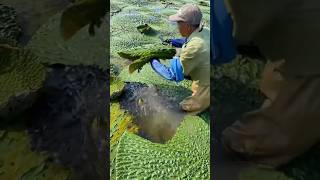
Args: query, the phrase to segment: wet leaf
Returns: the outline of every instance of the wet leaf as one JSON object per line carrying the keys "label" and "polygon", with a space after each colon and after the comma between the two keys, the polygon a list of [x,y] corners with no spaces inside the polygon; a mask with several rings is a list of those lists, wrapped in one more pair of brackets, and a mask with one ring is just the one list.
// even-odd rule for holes
{"label": "wet leaf", "polygon": [[73,35],[86,25],[90,24],[89,28],[89,32],[92,36],[95,33],[94,28],[96,26],[100,26],[100,19],[104,17],[106,13],[108,8],[107,5],[107,0],[83,0],[73,5],[64,11],[62,17],[61,24],[60,24],[63,37],[66,40],[70,39]]}

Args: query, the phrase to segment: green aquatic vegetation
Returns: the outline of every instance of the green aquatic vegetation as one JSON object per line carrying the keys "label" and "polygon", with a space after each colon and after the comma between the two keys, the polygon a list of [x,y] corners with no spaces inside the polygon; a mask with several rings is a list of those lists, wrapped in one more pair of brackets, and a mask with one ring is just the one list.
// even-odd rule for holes
{"label": "green aquatic vegetation", "polygon": [[174,48],[165,46],[156,46],[152,45],[154,46],[147,46],[139,47],[131,49],[125,51],[125,50],[118,52],[119,56],[123,58],[129,59],[133,61],[134,62],[129,65],[129,73],[133,73],[135,71],[140,69],[151,60],[154,59],[159,59],[157,60],[164,59],[169,59],[173,57],[175,55],[176,51]]}
{"label": "green aquatic vegetation", "polygon": [[133,124],[133,120],[131,115],[127,112],[121,109],[119,103],[111,103],[110,106],[110,163],[110,174],[111,178],[115,177],[115,167],[116,155],[116,151],[119,141],[120,138],[126,130],[130,132],[135,133],[139,130],[137,126]]}
{"label": "green aquatic vegetation", "polygon": [[110,24],[111,24],[112,30],[111,28],[111,33],[116,36],[123,34],[123,33],[128,34],[137,34],[141,33],[137,29],[138,26],[145,24],[152,26],[153,31],[158,31],[157,26],[165,23],[165,20],[159,17],[153,16],[145,12],[135,11],[131,10],[128,12],[125,8],[122,12],[112,17]]}
{"label": "green aquatic vegetation", "polygon": [[186,4],[197,4],[197,1],[193,0],[175,0],[174,3],[175,3],[175,7],[179,8]]}
{"label": "green aquatic vegetation", "polygon": [[169,8],[161,8],[159,13],[163,14],[161,15],[166,17],[167,17],[167,18],[171,15],[175,14],[177,11],[177,9]]}
{"label": "green aquatic vegetation", "polygon": [[122,5],[121,7],[121,4],[112,3],[111,5],[110,3],[110,15],[112,16],[116,15],[116,14],[121,12],[123,7]]}
{"label": "green aquatic vegetation", "polygon": [[248,85],[253,88],[258,88],[260,79],[260,77],[264,64],[263,62],[251,59],[242,58],[238,58],[232,62],[221,66],[212,66],[211,72],[211,76],[214,80],[218,80],[222,78],[222,77],[226,77],[231,78],[231,79]]}
{"label": "green aquatic vegetation", "polygon": [[[219,66],[212,66],[211,73],[211,79],[215,85],[211,89],[214,95],[214,99],[218,104],[214,105],[219,108],[221,104],[227,103],[226,98],[227,96],[229,100],[236,101],[231,104],[238,103],[243,103],[248,105],[243,105],[238,107],[246,107],[250,109],[254,108],[260,105],[263,98],[259,90],[259,84],[261,72],[262,72],[263,62],[251,59],[241,59],[239,58],[228,64],[223,65]],[[224,105],[224,107],[235,107],[233,106]]]}
{"label": "green aquatic vegetation", "polygon": [[[161,19],[149,15],[139,11],[132,10],[126,11],[126,8],[124,8],[123,11],[112,18],[111,21],[112,30],[116,30],[120,29],[117,27],[123,27],[120,25],[125,25],[123,26],[127,27],[127,25],[135,26],[135,27],[142,24],[156,24],[161,23]],[[126,31],[131,31],[127,29]]]}
{"label": "green aquatic vegetation", "polygon": [[208,6],[206,7],[210,6],[209,1],[200,1],[197,3],[201,6]]}
{"label": "green aquatic vegetation", "polygon": [[[113,3],[119,7],[122,7],[121,11],[113,15],[110,20],[111,26],[110,32],[111,44],[110,43],[111,62],[118,65],[122,68],[118,77],[124,82],[129,83],[141,83],[151,87],[153,85],[161,97],[165,97],[175,108],[179,102],[191,94],[191,81],[187,80],[177,83],[166,80],[153,71],[150,65],[144,65],[151,60],[139,61],[142,56],[138,54],[155,48],[155,44],[159,44],[159,47],[171,48],[172,54],[161,60],[161,62],[168,65],[169,61],[164,59],[170,59],[174,56],[175,52],[173,48],[162,45],[158,35],[162,35],[164,39],[171,38],[180,38],[176,24],[168,21],[169,16],[176,13],[177,10],[186,3],[195,3],[194,1],[188,0],[180,0],[173,3],[167,2],[163,3],[155,0],[140,2],[136,4],[132,4],[132,0],[127,0],[115,1],[111,0],[111,8]],[[116,133],[120,127],[128,127],[125,122],[124,113],[120,113],[115,106],[118,102],[114,102],[110,111],[119,112],[113,114],[111,118],[111,127],[113,130],[109,133],[115,137],[111,139],[112,143],[117,145],[110,147],[111,153],[111,179],[122,179],[122,170],[118,173],[118,167],[123,166],[117,158],[119,156],[115,150],[122,151],[127,151],[129,147],[123,149],[123,146],[117,146],[119,140],[128,134],[123,135],[122,128],[121,133]],[[152,36],[141,34],[137,29],[138,25],[147,24],[157,32],[157,36]],[[199,116],[204,119],[200,121],[207,127],[210,117],[208,113],[203,113]],[[166,166],[168,171],[175,172],[175,167],[170,166],[170,161],[162,162],[162,166]],[[126,153],[130,155],[126,158],[129,162],[135,154],[131,150]],[[193,173],[197,170],[191,172],[185,171],[185,176],[196,177]],[[192,162],[188,162],[181,168],[195,164]],[[210,167],[203,163],[199,163],[198,167]],[[140,72],[137,71],[131,72],[135,69],[141,69]],[[127,103],[122,98],[121,103]],[[130,68],[129,61],[133,61]],[[143,171],[143,166],[138,167]],[[145,150],[152,151],[153,149],[148,150],[148,146]],[[209,169],[206,169],[208,177]],[[120,9],[114,6],[113,9]],[[200,119],[198,116],[193,119]],[[141,141],[147,141],[141,138]],[[121,162],[126,161],[123,158]],[[160,179],[158,176],[154,179]],[[129,170],[128,173],[134,172]],[[128,94],[124,94],[123,98]],[[205,16],[208,19],[209,15]],[[122,54],[118,52],[125,52]],[[128,179],[133,179],[129,177]]]}
{"label": "green aquatic vegetation", "polygon": [[110,74],[111,78],[113,76],[118,76],[120,73],[120,67],[119,67],[115,64],[110,63]]}
{"label": "green aquatic vegetation", "polygon": [[113,76],[111,76],[110,79],[110,99],[113,100],[114,100],[120,96],[123,91],[125,85],[126,84],[117,77]]}
{"label": "green aquatic vegetation", "polygon": [[145,6],[150,2],[147,0],[122,0],[122,2],[129,4],[132,6],[137,6],[140,7]]}
{"label": "green aquatic vegetation", "polygon": [[0,68],[0,82],[1,86],[0,91],[0,105],[1,107],[5,106],[11,97],[20,94],[20,93],[33,92],[41,88],[45,79],[46,74],[44,66],[40,64],[38,58],[28,50],[24,49],[19,50],[12,53],[8,56],[0,58],[1,63]]}
{"label": "green aquatic vegetation", "polygon": [[140,179],[145,178],[150,179],[154,178],[159,179],[182,179],[186,178],[195,179],[209,179],[210,173],[210,127],[202,119],[196,116],[187,116],[182,122],[174,137],[165,144],[161,144],[153,143],[134,134],[126,132],[121,138],[120,140],[116,158],[116,177],[119,179]]}
{"label": "green aquatic vegetation", "polygon": [[[136,47],[150,44],[159,43],[160,41],[157,35],[162,35],[166,38],[180,37],[177,32],[177,27],[170,24],[168,20],[167,21],[168,16],[162,13],[163,8],[159,8],[159,4],[161,7],[162,5],[156,2],[150,2],[148,7],[133,6],[129,4],[123,7],[120,13],[115,14],[111,19],[111,28],[110,30],[111,34],[110,38],[112,43],[110,45],[111,59],[111,63],[122,64],[117,61],[121,61],[117,53],[119,51],[125,50]],[[142,34],[137,30],[137,26],[142,24],[147,24],[152,28],[154,33],[151,33],[151,36]],[[124,2],[114,2],[117,4]],[[172,14],[176,12],[173,10]]]}
{"label": "green aquatic vegetation", "polygon": [[145,25],[139,25],[137,28],[138,31],[143,34],[148,35],[156,35],[157,33],[154,29],[147,24],[143,24]]}
{"label": "green aquatic vegetation", "polygon": [[120,57],[132,60],[136,60],[141,58],[153,56],[158,57],[160,58],[158,59],[171,58],[175,55],[176,52],[174,48],[167,46],[156,44],[152,45],[133,48],[128,50],[124,50],[117,53],[121,56]]}
{"label": "green aquatic vegetation", "polygon": [[[144,24],[146,19],[147,19],[147,16],[142,15],[141,13],[137,11],[133,11],[129,12],[125,11],[125,7],[122,12],[113,17],[112,16],[111,23],[112,31],[119,30],[123,30],[125,29],[124,27],[127,27],[127,24],[130,28],[130,24],[132,26],[138,26],[136,25]],[[129,31],[128,29],[125,31]],[[129,18],[131,19],[128,19]]]}
{"label": "green aquatic vegetation", "polygon": [[118,56],[116,52],[119,51],[132,48],[139,46],[150,44],[150,42],[152,42],[153,41],[149,39],[151,38],[140,33],[136,30],[136,27],[134,27],[133,31],[137,31],[136,33],[130,33],[126,34],[122,33],[111,37],[111,54],[115,55],[113,56]]}
{"label": "green aquatic vegetation", "polygon": [[48,161],[47,155],[42,153],[32,151],[30,145],[30,140],[27,132],[23,131],[15,131],[10,130],[6,131],[0,131],[0,179],[23,179],[27,180],[40,179],[46,180],[55,179],[59,179],[64,180],[68,179],[71,174],[70,170],[66,168],[53,163]]}
{"label": "green aquatic vegetation", "polygon": [[[127,112],[123,110],[120,108],[120,104],[116,102],[114,102],[110,104],[110,140],[111,138],[110,145],[112,146],[116,145],[118,143],[119,139],[124,132],[128,127],[128,124],[131,124],[133,119],[131,115]],[[136,132],[137,129],[135,128],[131,128],[132,132]]]}
{"label": "green aquatic vegetation", "polygon": [[10,55],[12,51],[16,51],[18,48],[16,47],[18,38],[21,32],[21,28],[18,26],[17,19],[17,15],[15,11],[12,7],[1,4],[0,5],[0,56],[0,60],[1,64],[0,66],[0,70],[6,67],[9,62],[9,58],[6,57]]}
{"label": "green aquatic vegetation", "polygon": [[137,26],[144,24],[147,24],[152,27],[153,31],[158,33],[151,33],[151,35],[161,34],[164,36],[168,36],[172,39],[173,34],[178,38],[176,27],[171,25],[167,20],[168,17],[161,14],[161,10],[158,14],[157,8],[156,4],[152,11],[148,8],[144,9],[139,7],[132,6],[128,6],[122,9],[121,13],[116,14],[112,17],[110,22],[111,26],[111,54],[115,55],[114,53],[118,51],[125,50],[129,48],[133,48],[138,46],[160,42],[160,39],[156,36],[150,36],[142,34],[137,30]]}
{"label": "green aquatic vegetation", "polygon": [[[211,80],[214,84],[211,88],[211,106],[213,106],[212,113],[214,117],[215,121],[215,126],[218,130],[222,131],[226,126],[230,125],[242,115],[243,113],[259,108],[263,102],[264,98],[259,89],[259,83],[260,75],[262,71],[263,63],[259,61],[252,59],[241,59],[239,58],[230,63],[223,65],[216,66],[212,66],[211,73]],[[218,134],[221,132],[217,132]]]}
{"label": "green aquatic vegetation", "polygon": [[239,180],[249,180],[247,179],[254,180],[295,180],[287,176],[283,173],[275,170],[266,169],[252,168],[248,168],[250,169],[246,169],[240,173],[239,178]]}
{"label": "green aquatic vegetation", "polygon": [[20,33],[21,33],[21,29],[18,25],[17,20],[17,15],[15,11],[12,7],[1,4],[0,5],[0,39],[4,39],[2,38],[13,40],[17,40]]}
{"label": "green aquatic vegetation", "polygon": [[107,69],[107,60],[108,56],[107,51],[107,41],[109,41],[109,36],[106,35],[107,27],[106,23],[103,23],[100,28],[95,28],[95,36],[90,36],[88,32],[88,27],[84,27],[78,32],[70,39],[66,41],[62,38],[60,29],[61,17],[61,13],[58,13],[51,18],[44,24],[39,28],[30,41],[27,46],[39,57],[41,61],[49,64],[60,63],[68,65],[77,65],[81,64],[86,65],[98,65],[102,68]]}
{"label": "green aquatic vegetation", "polygon": [[203,19],[202,20],[204,24],[204,26],[210,28],[210,13],[206,14],[203,14]]}
{"label": "green aquatic vegetation", "polygon": [[155,85],[155,86],[161,94],[161,95],[166,97],[170,99],[172,102],[179,103],[185,98],[189,96],[191,96],[192,93],[190,89],[181,85],[177,86],[169,85]]}

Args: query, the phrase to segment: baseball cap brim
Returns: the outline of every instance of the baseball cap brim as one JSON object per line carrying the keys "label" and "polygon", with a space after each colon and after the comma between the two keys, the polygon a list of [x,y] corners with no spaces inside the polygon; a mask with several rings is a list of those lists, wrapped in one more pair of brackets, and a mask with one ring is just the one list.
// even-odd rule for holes
{"label": "baseball cap brim", "polygon": [[175,22],[182,21],[186,21],[177,14],[175,14],[170,16],[169,17],[169,21]]}

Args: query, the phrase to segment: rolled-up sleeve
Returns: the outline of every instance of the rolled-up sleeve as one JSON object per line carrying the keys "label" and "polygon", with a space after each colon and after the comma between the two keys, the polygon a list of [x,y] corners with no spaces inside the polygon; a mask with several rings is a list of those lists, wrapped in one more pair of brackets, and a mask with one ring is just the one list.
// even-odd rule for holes
{"label": "rolled-up sleeve", "polygon": [[260,30],[265,27],[269,25],[276,17],[281,15],[290,4],[294,0],[224,0],[227,7],[234,21],[235,31],[235,36],[236,40],[240,43],[244,43],[251,42]]}
{"label": "rolled-up sleeve", "polygon": [[198,54],[201,53],[202,47],[203,49],[204,44],[203,40],[199,38],[192,38],[188,43],[185,48],[181,51],[180,56],[180,60],[183,67],[183,71],[185,75],[189,75],[190,72],[196,67],[197,63],[198,63],[196,57],[197,59]]}

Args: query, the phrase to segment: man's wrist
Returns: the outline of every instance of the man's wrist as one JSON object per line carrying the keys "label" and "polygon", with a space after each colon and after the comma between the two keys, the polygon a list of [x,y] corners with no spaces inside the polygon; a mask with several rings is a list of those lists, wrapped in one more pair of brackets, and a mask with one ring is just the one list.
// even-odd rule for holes
{"label": "man's wrist", "polygon": [[174,57],[179,57],[180,56],[181,48],[176,48],[176,53]]}

